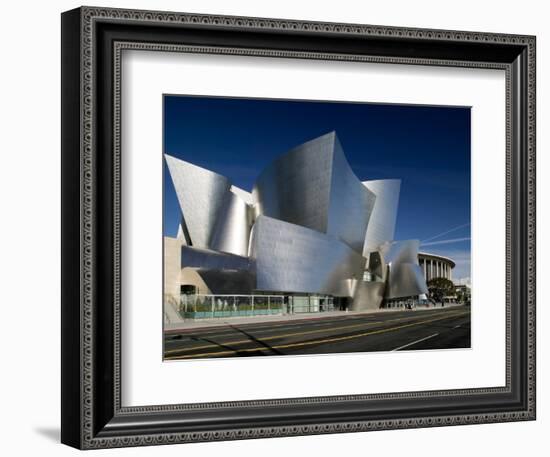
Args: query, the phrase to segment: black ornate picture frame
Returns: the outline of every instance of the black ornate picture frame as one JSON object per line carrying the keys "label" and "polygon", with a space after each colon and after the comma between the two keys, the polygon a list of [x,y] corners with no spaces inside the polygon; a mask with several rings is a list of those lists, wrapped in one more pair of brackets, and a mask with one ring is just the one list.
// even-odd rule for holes
{"label": "black ornate picture frame", "polygon": [[[526,420],[535,420],[535,37],[530,36],[329,23],[82,7],[62,14],[62,443],[81,449],[100,448],[408,428]],[[161,406],[125,407],[121,405],[121,332],[120,283],[121,279],[120,114],[121,52],[127,49],[347,61],[499,69],[506,73],[506,385],[502,387],[378,394],[348,395]]]}

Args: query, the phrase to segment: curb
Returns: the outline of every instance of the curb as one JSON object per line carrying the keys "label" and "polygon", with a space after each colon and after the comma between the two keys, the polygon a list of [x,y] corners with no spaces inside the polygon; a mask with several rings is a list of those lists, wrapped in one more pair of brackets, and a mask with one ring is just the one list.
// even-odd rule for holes
{"label": "curb", "polygon": [[[359,317],[363,316],[393,312],[406,312],[429,311],[445,309],[450,309],[462,305],[456,305],[443,308],[425,308],[410,310],[397,309],[395,310],[376,310],[367,312],[351,313],[347,313],[343,312],[344,315],[319,316],[313,317],[308,317],[292,319],[267,320],[261,321],[240,323],[239,325],[243,326],[268,323],[273,324],[313,321],[325,320],[337,317],[343,318],[351,316],[355,316]],[[231,325],[231,322],[225,322],[222,317],[217,325],[200,325],[189,328],[177,328],[165,330],[162,332],[166,335],[188,333],[198,330],[208,330],[226,327],[226,326]]]}

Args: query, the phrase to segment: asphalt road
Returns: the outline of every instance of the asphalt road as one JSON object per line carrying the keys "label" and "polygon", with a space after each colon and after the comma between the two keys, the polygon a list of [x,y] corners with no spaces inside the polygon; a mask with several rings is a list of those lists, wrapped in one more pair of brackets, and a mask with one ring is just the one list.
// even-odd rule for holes
{"label": "asphalt road", "polygon": [[470,348],[470,307],[458,307],[418,311],[406,311],[332,317],[308,319],[281,322],[242,324],[210,328],[187,330],[165,335],[165,360],[191,359],[221,357],[237,357],[336,353],[384,351]]}

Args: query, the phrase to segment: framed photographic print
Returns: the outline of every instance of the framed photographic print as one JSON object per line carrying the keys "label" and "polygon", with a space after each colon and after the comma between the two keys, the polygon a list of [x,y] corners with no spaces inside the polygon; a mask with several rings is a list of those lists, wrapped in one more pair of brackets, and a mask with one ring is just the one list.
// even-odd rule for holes
{"label": "framed photographic print", "polygon": [[527,36],[82,7],[62,14],[62,443],[83,449],[528,420],[535,419],[535,37]]}

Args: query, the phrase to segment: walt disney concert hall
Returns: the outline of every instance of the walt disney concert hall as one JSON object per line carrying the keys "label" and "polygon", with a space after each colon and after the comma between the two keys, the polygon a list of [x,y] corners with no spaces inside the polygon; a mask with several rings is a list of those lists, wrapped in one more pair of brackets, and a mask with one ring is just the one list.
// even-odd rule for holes
{"label": "walt disney concert hall", "polygon": [[285,304],[312,296],[318,300],[314,311],[323,310],[323,304],[331,304],[330,309],[364,310],[381,308],[395,299],[421,296],[427,293],[425,278],[418,262],[419,240],[395,241],[394,235],[401,180],[359,180],[350,166],[334,131],[300,145],[282,154],[260,173],[251,192],[235,187],[228,178],[169,155],[165,158],[181,210],[181,222],[177,237],[164,237],[164,285],[165,299],[179,300],[183,294],[199,294],[221,297],[254,296],[282,296]]}

